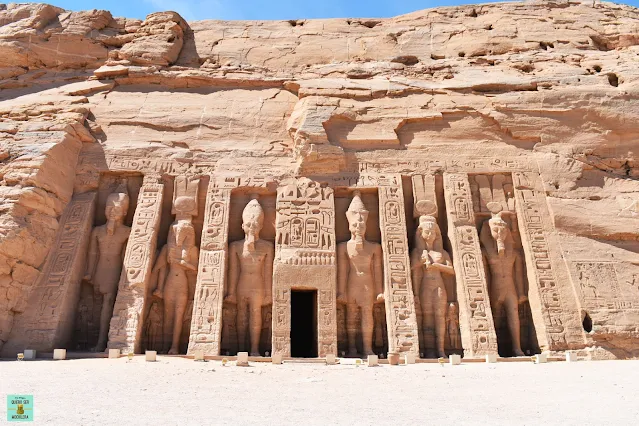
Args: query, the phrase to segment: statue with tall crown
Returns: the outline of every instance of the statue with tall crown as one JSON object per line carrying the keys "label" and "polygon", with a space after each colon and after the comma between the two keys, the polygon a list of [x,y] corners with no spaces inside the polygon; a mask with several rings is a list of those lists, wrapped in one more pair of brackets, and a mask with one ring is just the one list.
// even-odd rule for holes
{"label": "statue with tall crown", "polygon": [[175,216],[175,221],[171,224],[168,235],[167,242],[162,248],[153,268],[153,277],[157,280],[153,296],[163,300],[163,351],[171,355],[179,353],[179,347],[183,326],[183,322],[189,300],[189,280],[193,281],[193,275],[197,273],[199,257],[199,250],[196,244],[196,235],[192,220],[197,214],[198,209],[197,198],[199,179],[181,176],[176,179],[172,212]]}
{"label": "statue with tall crown", "polygon": [[91,350],[101,352],[106,349],[109,327],[116,298],[126,245],[130,234],[131,228],[123,224],[129,208],[129,198],[126,180],[122,180],[116,191],[107,196],[105,210],[106,224],[94,228],[91,233],[87,265],[84,279],[92,283],[95,292],[101,294],[103,298],[100,317],[99,333],[97,345]]}
{"label": "statue with tall crown", "polygon": [[[359,191],[355,191],[352,200],[346,213],[351,235],[350,240],[339,244],[337,248],[338,264],[338,282],[337,301],[346,305],[346,316],[348,343],[348,356],[357,356],[357,334],[361,331],[363,355],[373,355],[373,349],[372,345],[374,329],[374,320],[373,313],[375,302],[383,302],[383,262],[381,245],[365,240],[366,224],[369,213],[363,202]],[[357,320],[359,315],[361,318],[359,324]]]}
{"label": "statue with tall crown", "polygon": [[489,268],[488,283],[490,302],[496,329],[499,330],[505,315],[508,325],[512,346],[512,352],[514,356],[523,356],[524,354],[521,348],[520,335],[519,305],[528,299],[524,288],[523,264],[521,254],[514,245],[514,240],[508,223],[502,218],[501,203],[492,202],[487,205],[493,216],[482,225],[480,239]]}
{"label": "statue with tall crown", "polygon": [[448,300],[449,294],[446,283],[446,275],[453,277],[455,273],[449,254],[444,250],[442,235],[435,216],[436,212],[436,205],[429,201],[421,201],[419,206],[421,214],[415,237],[415,247],[411,254],[412,285],[416,304],[421,308],[421,320],[420,328],[422,345],[426,353],[426,357],[445,357],[445,341],[447,325],[447,309],[450,309]]}
{"label": "statue with tall crown", "polygon": [[274,244],[259,238],[263,227],[264,217],[264,212],[255,195],[245,207],[242,214],[242,227],[246,238],[231,243],[229,249],[229,282],[228,293],[225,298],[225,302],[236,304],[236,325],[239,351],[245,351],[247,335],[249,338],[248,352],[253,356],[260,356],[259,348],[262,326],[262,307],[272,304],[272,284],[273,274]]}

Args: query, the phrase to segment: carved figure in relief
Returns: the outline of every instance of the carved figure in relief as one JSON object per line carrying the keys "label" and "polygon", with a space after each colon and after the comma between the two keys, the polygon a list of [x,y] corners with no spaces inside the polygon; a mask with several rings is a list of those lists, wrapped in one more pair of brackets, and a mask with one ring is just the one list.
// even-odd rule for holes
{"label": "carved figure in relief", "polygon": [[[374,329],[374,318],[373,313],[374,303],[384,301],[383,290],[383,262],[381,244],[366,241],[365,236],[368,213],[362,201],[360,192],[356,190],[346,214],[351,234],[351,240],[338,244],[337,248],[338,260],[338,302],[346,304],[346,317],[348,341],[348,356],[353,356],[357,355],[356,343],[357,333],[361,331],[364,355],[373,355],[372,344]],[[358,313],[360,313],[361,321],[357,325]]]}
{"label": "carved figure in relief", "polygon": [[490,276],[488,282],[490,300],[496,329],[499,329],[504,316],[500,314],[503,310],[507,321],[512,343],[512,348],[514,356],[523,356],[524,354],[521,348],[520,335],[519,304],[524,303],[527,299],[524,288],[523,264],[521,255],[515,247],[511,231],[507,222],[501,217],[501,205],[497,203],[489,203],[488,208],[494,215],[482,225],[480,239],[490,271]]}
{"label": "carved figure in relief", "polygon": [[262,307],[272,304],[272,285],[274,250],[274,244],[259,238],[263,226],[264,216],[263,210],[257,199],[252,199],[245,208],[242,214],[243,228],[245,235],[244,239],[230,244],[229,251],[229,290],[224,302],[237,304],[237,312],[236,323],[239,351],[245,350],[246,335],[250,339],[249,351],[252,356],[259,356],[259,345],[262,326]]}
{"label": "carved figure in relief", "polygon": [[459,325],[459,308],[457,302],[450,302],[448,306],[446,322],[449,341],[449,347],[452,349],[462,349],[460,334]]}
{"label": "carved figure in relief", "polygon": [[[445,344],[448,295],[443,273],[451,276],[455,274],[449,254],[443,248],[442,235],[433,211],[420,216],[415,239],[415,246],[411,255],[411,263],[413,290],[416,304],[420,304],[422,315],[422,321],[421,328],[423,344],[427,357],[445,357]],[[433,210],[437,208],[432,203]]]}
{"label": "carved figure in relief", "polygon": [[196,273],[199,259],[199,250],[196,245],[195,230],[191,220],[197,213],[197,190],[200,180],[181,176],[176,178],[172,212],[175,216],[175,220],[170,227],[167,242],[162,248],[153,268],[153,277],[157,276],[157,281],[153,295],[158,298],[163,300],[163,339],[164,351],[168,350],[168,354],[178,354],[180,339],[182,334],[184,317],[189,301],[189,275]]}
{"label": "carved figure in relief", "polygon": [[92,350],[100,352],[106,349],[110,321],[112,316],[120,277],[126,244],[129,238],[131,228],[122,224],[129,208],[129,197],[126,191],[126,184],[124,180],[116,192],[111,194],[107,197],[105,211],[107,221],[105,225],[95,227],[91,233],[85,280],[93,284],[94,291],[101,294],[103,298],[100,319],[99,334],[97,344]]}

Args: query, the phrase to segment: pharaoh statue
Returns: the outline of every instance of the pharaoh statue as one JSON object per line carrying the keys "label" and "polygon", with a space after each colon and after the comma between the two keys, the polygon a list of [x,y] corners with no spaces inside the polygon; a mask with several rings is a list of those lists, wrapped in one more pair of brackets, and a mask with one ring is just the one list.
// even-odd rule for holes
{"label": "pharaoh statue", "polygon": [[153,296],[163,300],[163,350],[171,355],[178,354],[183,325],[184,316],[188,305],[189,289],[189,275],[197,272],[199,256],[199,251],[196,245],[196,235],[192,220],[193,216],[197,215],[197,188],[200,180],[184,177],[176,178],[172,213],[175,214],[175,221],[170,225],[167,242],[162,248],[153,268],[153,277],[157,277],[157,281]]}
{"label": "pharaoh statue", "polygon": [[446,283],[446,275],[453,277],[455,273],[449,254],[444,250],[442,235],[435,216],[436,212],[436,205],[429,201],[421,201],[419,223],[415,238],[415,247],[411,254],[412,285],[416,304],[421,307],[422,317],[421,329],[423,346],[427,357],[445,357],[445,342],[447,323],[448,293]]}
{"label": "pharaoh statue", "polygon": [[100,293],[103,297],[100,316],[99,333],[97,344],[92,350],[100,352],[105,350],[107,345],[108,332],[118,288],[126,244],[129,237],[131,228],[122,224],[129,208],[129,198],[126,188],[126,181],[122,181],[116,192],[109,195],[106,200],[105,215],[108,223],[95,227],[91,233],[86,272],[84,279],[92,284],[96,293]]}
{"label": "pharaoh statue", "polygon": [[96,226],[91,233],[87,266],[84,279],[92,284],[95,292],[102,295],[102,308],[100,312],[100,331],[98,335],[98,341],[93,351],[101,352],[106,349],[109,327],[113,313],[113,307],[118,290],[124,257],[124,253],[131,229],[123,223],[129,208],[129,198],[126,187],[126,180],[123,180],[116,191],[107,197],[104,212],[107,221],[106,225]]}
{"label": "pharaoh statue", "polygon": [[229,249],[229,287],[225,302],[236,304],[236,325],[239,351],[245,350],[247,334],[250,342],[249,349],[251,356],[260,356],[259,348],[262,326],[262,307],[272,304],[272,285],[274,250],[274,244],[259,238],[264,220],[264,212],[257,199],[253,198],[245,207],[242,214],[242,227],[246,238],[231,243]]}
{"label": "pharaoh statue", "polygon": [[[365,240],[366,224],[369,213],[362,201],[360,192],[355,190],[353,198],[346,213],[351,237],[349,241],[339,243],[337,248],[338,264],[338,281],[337,298],[338,302],[346,305],[346,316],[348,343],[348,357],[357,355],[356,341],[359,330],[361,331],[364,356],[373,354],[372,345],[373,335],[375,326],[373,313],[375,302],[383,302],[383,262],[381,245]],[[358,312],[361,316],[361,322],[357,325]]]}
{"label": "pharaoh statue", "polygon": [[501,216],[501,204],[492,202],[487,205],[492,214],[492,218],[483,223],[480,238],[486,260],[489,266],[490,276],[488,281],[489,285],[489,295],[496,330],[500,328],[504,315],[501,315],[503,309],[507,322],[512,344],[512,351],[515,356],[523,356],[524,354],[521,348],[520,335],[519,304],[527,300],[524,288],[523,267],[521,255],[514,246],[514,242],[509,225]]}

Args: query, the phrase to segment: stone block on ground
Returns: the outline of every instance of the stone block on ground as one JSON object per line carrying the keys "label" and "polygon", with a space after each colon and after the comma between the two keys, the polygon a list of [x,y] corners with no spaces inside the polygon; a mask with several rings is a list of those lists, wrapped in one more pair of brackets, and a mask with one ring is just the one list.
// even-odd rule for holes
{"label": "stone block on ground", "polygon": [[379,365],[379,360],[377,355],[368,355],[368,359],[367,359],[369,368],[370,367],[377,366]]}
{"label": "stone block on ground", "polygon": [[272,364],[280,365],[283,361],[283,358],[281,354],[273,354],[271,360],[272,358]]}
{"label": "stone block on ground", "polygon": [[248,352],[238,352],[237,357],[236,365],[239,366],[247,366],[249,365],[248,356],[249,356]]}
{"label": "stone block on ground", "polygon": [[36,358],[36,350],[29,349],[25,349],[24,352],[24,359],[27,360],[35,360]]}
{"label": "stone block on ground", "polygon": [[496,363],[497,361],[497,354],[492,353],[490,354],[486,354],[485,359],[486,362],[489,363]]}
{"label": "stone block on ground", "polygon": [[450,365],[460,365],[461,363],[461,356],[456,354],[453,354],[449,356],[449,361]]}
{"label": "stone block on ground", "polygon": [[155,351],[146,351],[145,354],[145,360],[149,362],[153,362],[157,361],[157,352]]}
{"label": "stone block on ground", "polygon": [[119,349],[109,349],[108,352],[108,358],[111,359],[117,359],[120,357],[121,353]]}
{"label": "stone block on ground", "polygon": [[336,363],[336,356],[333,354],[327,354],[325,358],[325,361],[326,365],[335,365]]}
{"label": "stone block on ground", "polygon": [[66,349],[54,349],[53,355],[53,359],[56,360],[65,360],[66,358]]}

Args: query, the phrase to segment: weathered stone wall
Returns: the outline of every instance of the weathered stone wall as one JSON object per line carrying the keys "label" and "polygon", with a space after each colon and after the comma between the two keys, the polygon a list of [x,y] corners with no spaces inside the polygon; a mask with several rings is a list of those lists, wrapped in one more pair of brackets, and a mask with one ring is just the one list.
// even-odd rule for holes
{"label": "weathered stone wall", "polygon": [[[487,316],[473,319],[477,309],[461,262],[463,235],[481,231],[481,221],[490,217],[482,197],[473,198],[473,176],[502,174],[510,179],[512,195],[504,200],[525,264],[526,290],[540,350],[590,349],[598,358],[639,356],[639,144],[639,101],[637,61],[639,9],[610,3],[530,2],[439,8],[387,19],[346,19],[248,22],[201,21],[189,23],[173,12],[155,13],[143,21],[113,17],[106,11],[67,12],[53,6],[32,4],[0,5],[0,346],[11,339],[17,348],[27,343],[11,330],[45,303],[36,299],[49,254],[53,252],[64,210],[71,199],[97,189],[101,179],[123,176],[210,176],[217,188],[262,188],[270,181],[275,189],[294,178],[306,177],[333,189],[386,188],[387,176],[439,175],[469,178],[469,216],[460,221],[451,186],[441,189],[439,225],[447,230],[443,244],[452,256],[460,314],[459,329],[466,354],[479,354],[477,327],[486,320],[487,351],[495,350],[489,300],[484,300]],[[225,273],[216,266],[225,256],[227,242],[214,240],[229,230],[210,216],[203,218],[212,233],[199,240],[200,258],[191,348],[218,348]],[[139,349],[142,325],[117,317],[119,347]],[[401,303],[404,325],[401,346],[413,339],[414,303],[387,298],[387,319],[393,328],[392,303]],[[143,322],[144,289],[131,285],[123,275],[121,289],[138,295],[136,305],[120,297],[118,311],[134,310]],[[384,237],[387,285],[392,285],[390,262],[404,253],[391,253]],[[482,284],[486,268],[477,263],[477,287],[487,299],[490,283]],[[324,353],[332,352],[334,326],[330,324]],[[156,241],[148,241],[148,263],[154,264]],[[397,329],[388,330],[392,350],[399,344],[391,340]],[[473,245],[474,256],[481,256],[479,241]]]}

